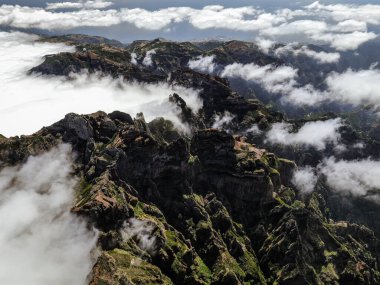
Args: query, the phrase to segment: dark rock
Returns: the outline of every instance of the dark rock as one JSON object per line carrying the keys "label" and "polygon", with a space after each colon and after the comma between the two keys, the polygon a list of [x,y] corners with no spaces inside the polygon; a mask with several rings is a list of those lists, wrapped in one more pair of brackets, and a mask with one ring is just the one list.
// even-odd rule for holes
{"label": "dark rock", "polygon": [[115,111],[107,115],[113,120],[118,120],[125,123],[132,125],[133,125],[133,120],[131,116],[129,114],[118,111]]}
{"label": "dark rock", "polygon": [[71,143],[74,147],[76,149],[83,151],[87,143],[94,135],[93,128],[86,119],[79,115],[72,113],[65,115],[65,118],[49,127],[46,128],[48,132],[54,135],[60,135],[65,143],[66,142]]}

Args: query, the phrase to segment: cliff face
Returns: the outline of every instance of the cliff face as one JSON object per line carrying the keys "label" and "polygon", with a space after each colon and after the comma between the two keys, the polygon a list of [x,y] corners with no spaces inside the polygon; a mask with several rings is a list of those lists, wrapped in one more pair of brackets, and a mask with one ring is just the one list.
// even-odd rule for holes
{"label": "cliff face", "polygon": [[107,114],[101,112],[84,116],[69,114],[62,120],[33,135],[0,140],[0,160],[7,164],[16,164],[32,154],[38,154],[62,142],[70,143],[77,154],[76,175],[81,177],[72,211],[83,216],[100,231],[98,242],[101,252],[92,271],[90,284],[346,284],[376,284],[380,282],[378,268],[378,241],[370,230],[362,226],[331,220],[323,196],[314,193],[307,203],[297,200],[295,191],[288,186],[287,175],[296,165],[292,162],[278,157],[247,142],[244,137],[235,136],[213,129],[198,130],[190,139],[179,135],[170,142],[162,136],[170,130],[162,131],[163,120],[157,120],[147,124],[142,117],[132,120],[129,115],[118,112]]}

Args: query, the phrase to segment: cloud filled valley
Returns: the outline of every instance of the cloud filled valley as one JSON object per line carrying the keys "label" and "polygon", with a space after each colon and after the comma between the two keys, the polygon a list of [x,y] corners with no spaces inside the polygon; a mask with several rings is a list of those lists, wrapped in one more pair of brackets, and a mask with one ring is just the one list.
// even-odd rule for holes
{"label": "cloud filled valley", "polygon": [[181,123],[177,116],[177,109],[168,100],[170,94],[177,92],[186,99],[188,105],[196,111],[203,105],[195,90],[188,89],[177,86],[171,86],[165,82],[158,84],[125,83],[122,79],[116,79],[98,74],[90,74],[85,71],[79,74],[73,74],[71,80],[61,77],[42,76],[37,74],[27,75],[28,70],[40,63],[43,56],[60,52],[70,52],[74,51],[72,47],[61,44],[35,43],[37,37],[17,32],[0,32],[0,54],[5,55],[0,58],[1,67],[0,72],[1,82],[0,91],[4,99],[0,109],[0,132],[6,136],[29,134],[38,131],[41,127],[49,125],[59,120],[67,113],[74,112],[82,114],[95,112],[101,110],[107,112],[119,110],[129,113],[133,116],[139,112],[143,112],[147,120],[162,116],[172,120],[182,131],[187,131],[186,126]]}
{"label": "cloud filled valley", "polygon": [[[316,88],[312,82],[301,83],[302,80],[299,75],[303,71],[296,67],[284,64],[280,65],[267,64],[263,66],[252,63],[235,63],[224,65],[218,65],[215,61],[215,55],[210,56],[200,57],[189,61],[188,67],[206,73],[215,73],[223,77],[230,79],[242,79],[247,85],[251,83],[261,86],[266,91],[273,94],[279,94],[281,103],[297,106],[313,106],[327,104],[332,102],[336,102],[353,106],[359,106],[365,104],[370,104],[376,110],[379,105],[378,99],[380,96],[378,89],[378,84],[380,73],[376,63],[371,66],[367,69],[363,68],[355,69],[348,68],[339,73],[333,68],[329,72],[325,72],[317,84],[323,87]],[[274,48],[272,52],[281,59],[286,55],[295,57],[304,56],[311,62],[315,61],[316,64],[327,64],[340,62],[340,53],[328,53],[323,51],[317,52],[309,49],[305,46],[299,47],[299,44],[290,44],[283,46]],[[264,49],[259,42],[257,47]],[[364,86],[358,90],[357,86]],[[271,43],[269,47],[274,45],[276,43]],[[268,49],[263,52],[268,53]]]}

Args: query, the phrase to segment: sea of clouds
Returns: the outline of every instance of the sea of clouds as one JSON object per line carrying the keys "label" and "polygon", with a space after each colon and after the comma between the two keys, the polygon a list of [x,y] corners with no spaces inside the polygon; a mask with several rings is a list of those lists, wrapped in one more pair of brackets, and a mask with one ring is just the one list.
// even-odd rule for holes
{"label": "sea of clouds", "polygon": [[[254,63],[243,64],[241,63],[233,63],[221,67],[221,71],[216,73],[222,77],[231,78],[239,78],[249,82],[258,84],[265,90],[273,94],[280,94],[282,103],[298,106],[317,106],[325,103],[334,102],[338,102],[357,106],[365,104],[371,104],[375,110],[380,108],[380,90],[379,86],[380,78],[380,70],[375,68],[376,64],[372,65],[369,69],[362,69],[358,70],[348,69],[341,73],[334,72],[328,73],[324,82],[325,90],[316,89],[313,85],[309,84],[303,85],[298,82],[299,74],[299,70],[291,66],[285,65],[276,66],[271,64],[261,66]],[[339,61],[340,57],[339,53],[316,52],[311,50],[304,46],[296,47],[294,43],[275,49],[275,53],[279,56],[283,54],[305,55],[313,59],[318,63],[333,63]],[[188,62],[188,66],[193,69],[201,72],[212,73],[216,70],[217,65],[214,61],[215,57],[211,56],[199,57]]]}
{"label": "sea of clouds", "polygon": [[[42,62],[45,55],[63,52],[72,52],[74,48],[63,44],[36,42],[38,36],[17,32],[0,32],[0,92],[1,96],[0,117],[0,134],[11,136],[32,133],[63,118],[65,114],[71,112],[86,114],[101,110],[107,112],[118,110],[129,113],[133,116],[138,112],[143,112],[145,117],[148,121],[161,116],[173,121],[176,127],[181,130],[187,132],[187,126],[181,122],[178,116],[180,110],[168,100],[170,94],[177,92],[195,113],[201,108],[202,102],[198,96],[198,91],[170,85],[166,82],[155,84],[128,83],[120,79],[116,79],[100,74],[90,74],[86,72],[71,75],[71,81],[64,77],[55,76],[27,75],[28,70]],[[145,62],[149,64],[149,59]]]}

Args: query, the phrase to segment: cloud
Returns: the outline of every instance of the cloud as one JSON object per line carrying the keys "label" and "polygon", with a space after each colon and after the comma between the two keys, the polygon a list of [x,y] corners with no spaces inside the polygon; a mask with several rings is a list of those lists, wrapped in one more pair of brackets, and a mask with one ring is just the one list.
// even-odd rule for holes
{"label": "cloud", "polygon": [[315,171],[312,167],[308,166],[298,169],[293,173],[292,182],[298,190],[305,194],[310,193],[314,190],[318,180],[318,176],[316,175]]}
{"label": "cloud", "polygon": [[330,26],[327,33],[312,33],[311,38],[318,41],[329,43],[330,45],[338,50],[355,50],[363,43],[378,37],[376,33],[367,31],[367,24],[380,25],[380,5],[354,5],[344,4],[324,5],[317,1],[308,6],[304,7],[314,16],[317,16],[328,19],[336,23],[331,25]]}
{"label": "cloud", "polygon": [[364,22],[351,19],[350,19],[348,20],[347,20],[340,22],[334,27],[331,29],[333,30],[341,32],[348,32],[346,33],[358,31],[362,32],[366,32],[367,30],[367,24]]}
{"label": "cloud", "polygon": [[329,186],[335,190],[347,194],[352,194],[356,196],[373,195],[379,195],[380,181],[378,178],[380,175],[380,162],[378,161],[368,159],[362,160],[356,160],[352,161],[340,160],[339,161],[332,157],[324,160],[318,167],[319,173],[324,175]]}
{"label": "cloud", "polygon": [[340,74],[338,73],[334,73],[330,74],[326,81],[329,89],[331,99],[355,105],[366,104],[370,104],[380,107],[380,71],[376,69],[354,71],[350,69],[345,72]]}
{"label": "cloud", "polygon": [[319,91],[309,84],[304,86],[299,85],[296,80],[298,76],[298,70],[290,66],[283,65],[278,67],[271,65],[259,66],[253,63],[248,64],[232,63],[234,64],[227,65],[221,73],[220,76],[234,78],[241,78],[247,81],[250,81],[260,85],[267,91],[271,93],[280,94],[282,102],[302,106],[311,106],[322,102],[328,99],[325,92]]}
{"label": "cloud", "polygon": [[[235,63],[226,66],[220,74],[222,77],[239,78],[259,84],[267,91],[271,93],[280,94],[282,103],[290,104],[300,106],[315,106],[319,104],[333,101],[351,104],[357,106],[363,104],[368,104],[372,105],[376,108],[380,108],[380,70],[373,68],[366,70],[360,70],[356,71],[349,69],[342,73],[333,72],[328,75],[325,81],[327,88],[322,91],[309,84],[302,86],[297,82],[298,74],[298,70],[288,66],[281,66],[277,67],[272,65],[260,66],[253,64],[245,64]],[[322,62],[333,62],[340,57],[338,53],[333,53],[315,52],[305,48],[295,48],[293,44],[278,48],[275,52],[280,56],[289,52],[297,55],[302,54],[313,57]]]}
{"label": "cloud", "polygon": [[72,166],[72,159],[71,148],[67,145],[62,145],[40,156],[30,157],[25,164],[14,167],[3,168],[0,172],[0,252],[0,279],[2,284],[13,285],[25,284],[36,285],[49,285],[57,282],[63,285],[87,285],[86,279],[94,263],[91,253],[96,244],[97,235],[94,231],[88,229],[86,223],[70,212],[74,193],[74,185],[78,182],[71,176]]}
{"label": "cloud", "polygon": [[340,138],[339,129],[343,124],[340,118],[323,121],[307,122],[301,128],[294,132],[292,130],[292,125],[287,123],[277,123],[273,124],[271,129],[267,132],[265,141],[269,143],[275,144],[288,145],[300,145],[313,147],[319,150],[324,150],[327,144],[331,144],[338,145]]}
{"label": "cloud", "polygon": [[131,53],[131,62],[133,65],[137,65],[138,64],[137,59],[138,57],[136,53]]}
{"label": "cloud", "polygon": [[332,47],[340,51],[354,50],[364,43],[373,39],[377,38],[376,34],[372,32],[365,32],[355,31],[351,33],[339,34],[328,33],[312,35],[311,38],[320,42],[329,43],[331,47]]}
{"label": "cloud", "polygon": [[340,58],[340,54],[335,52],[334,53],[324,52],[325,51],[318,52],[308,49],[304,46],[300,49],[299,53],[302,54],[303,54],[314,59],[319,63],[323,63],[321,64],[328,63],[336,63],[338,62]]}
{"label": "cloud", "polygon": [[47,3],[46,8],[46,10],[68,9],[103,9],[113,5],[113,3],[100,0],[96,0],[92,1],[88,1],[82,2],[83,1],[77,2],[65,2]]}
{"label": "cloud", "polygon": [[318,1],[306,7],[303,16],[307,15],[310,19],[297,19],[293,21],[286,21],[278,25],[274,25],[260,31],[260,34],[271,37],[301,35],[318,43],[327,43],[332,47],[342,51],[357,49],[360,45],[366,42],[377,38],[377,34],[373,32],[368,32],[367,28],[367,24],[380,25],[380,5],[344,5],[340,4],[334,5],[321,5]]}
{"label": "cloud", "polygon": [[282,47],[280,47],[275,50],[275,54],[278,56],[292,54],[296,56],[307,56],[314,59],[318,63],[322,64],[331,63],[336,63],[338,62],[340,58],[340,54],[336,52],[328,52],[322,51],[318,52],[310,49],[305,45],[301,45],[301,46],[297,43],[292,43],[294,44],[289,44]]}
{"label": "cloud", "polygon": [[[269,13],[269,12],[249,6],[229,8],[219,5],[209,5],[199,9],[188,7],[172,7],[151,11],[139,8],[131,9],[126,8],[114,9],[105,9],[113,3],[97,0],[93,1],[49,3],[46,9],[25,6],[11,5],[0,5],[0,25],[18,28],[35,28],[47,30],[64,30],[82,27],[107,27],[127,23],[141,29],[156,31],[157,30],[166,30],[179,23],[187,23],[200,30],[211,29],[222,29],[245,32],[255,32],[262,36],[274,38],[294,36],[320,43],[327,44],[339,50],[346,50],[355,49],[361,44],[378,36],[374,32],[368,32],[367,24],[380,25],[379,16],[380,5],[323,5],[316,3],[297,10],[281,9]],[[79,11],[54,11],[61,8],[80,9]]]}
{"label": "cloud", "polygon": [[[153,48],[152,50],[147,51],[142,63],[145,66],[149,67],[153,65],[152,56],[157,53],[156,52]],[[133,61],[133,58],[132,59]]]}
{"label": "cloud", "polygon": [[342,22],[346,20],[353,20],[360,21],[375,25],[380,25],[380,5],[370,5],[372,4],[365,5],[343,4],[324,5],[317,1],[305,7],[309,10],[309,11],[322,16],[332,17],[331,18],[338,22]]}
{"label": "cloud", "polygon": [[244,134],[245,133],[246,134],[257,135],[261,135],[262,133],[262,132],[256,124],[252,125],[249,129],[245,130]]}
{"label": "cloud", "polygon": [[276,43],[275,41],[268,39],[259,37],[259,38],[255,39],[257,40],[255,41],[258,46],[260,50],[266,54],[271,50]]}
{"label": "cloud", "polygon": [[378,37],[374,32],[368,32],[364,29],[363,24],[359,24],[356,21],[356,25],[352,22],[339,23],[335,25],[329,25],[326,21],[312,20],[298,20],[296,21],[284,23],[278,26],[274,26],[260,31],[261,35],[272,37],[272,38],[280,36],[303,36],[320,44],[328,44],[332,47],[340,51],[354,50],[364,43]]}
{"label": "cloud", "polygon": [[[105,10],[91,9],[89,8],[106,8],[110,2],[94,1],[88,1],[83,3],[66,2],[48,4],[48,10],[40,8],[15,5],[4,5],[0,6],[0,24],[17,28],[37,28],[50,30],[61,29],[67,29],[86,26],[103,27],[125,23],[129,23],[134,25],[139,28],[150,30],[160,30],[166,28],[171,24],[186,21],[198,29],[220,28],[236,30],[251,31],[256,31],[273,25],[285,21],[289,14],[284,14],[258,13],[253,7],[249,6],[234,8],[225,8],[219,5],[206,6],[201,9],[196,9],[189,7],[173,7],[152,11],[139,8],[131,9],[126,8]],[[78,11],[69,11],[57,13],[53,10],[60,8],[87,8],[89,9]],[[254,19],[245,19],[252,16],[257,17]]]}
{"label": "cloud", "polygon": [[213,55],[209,56],[200,56],[195,59],[191,60],[189,60],[188,65],[189,68],[203,72],[209,73],[213,73],[213,70],[214,72],[216,66],[214,62],[214,60],[215,56]]}
{"label": "cloud", "polygon": [[[219,5],[213,6],[206,6],[202,9],[197,11],[193,9],[188,21],[195,27],[199,29],[203,29],[218,28],[242,31],[257,31],[261,29],[267,28],[280,23],[286,21],[285,15],[268,13],[258,11],[250,6],[235,8],[225,8]],[[254,19],[248,19],[245,17],[252,18]]]}
{"label": "cloud", "polygon": [[304,167],[297,170],[293,173],[292,182],[298,190],[302,191],[302,193],[309,193],[314,191],[318,180],[321,176],[324,177],[327,184],[333,191],[339,192],[344,195],[363,196],[379,202],[380,186],[380,182],[378,178],[380,174],[380,161],[369,159],[353,160],[349,161],[345,160],[340,160],[334,157],[325,158],[315,169],[309,166]]}
{"label": "cloud", "polygon": [[135,218],[131,218],[125,222],[123,227],[121,230],[122,237],[125,242],[131,239],[135,240],[139,248],[146,252],[150,254],[154,254],[156,250],[156,238],[153,234],[156,227],[154,223],[150,221],[144,220],[139,220]]}
{"label": "cloud", "polygon": [[241,78],[248,81],[252,81],[261,84],[267,91],[275,93],[276,92],[283,92],[288,91],[292,89],[296,83],[295,79],[297,76],[297,70],[289,66],[284,66],[276,67],[273,65],[259,66],[253,63],[248,64],[232,63],[234,64],[227,65],[221,73],[221,77],[236,77]]}
{"label": "cloud", "polygon": [[80,114],[95,112],[99,110],[110,112],[117,110],[129,113],[133,116],[138,112],[143,112],[145,117],[148,121],[161,116],[172,121],[182,131],[188,131],[187,126],[178,119],[179,109],[167,100],[170,94],[176,92],[184,99],[189,107],[195,112],[201,108],[202,104],[197,91],[166,83],[154,84],[126,83],[122,80],[96,74],[85,73],[72,75],[72,80],[68,80],[64,77],[50,77],[34,75],[26,76],[26,71],[40,63],[43,55],[63,51],[71,51],[73,47],[67,47],[61,44],[41,43],[34,42],[37,36],[32,36],[21,33],[12,33],[0,32],[0,54],[4,54],[0,59],[0,73],[2,101],[0,108],[0,134],[7,136],[26,134],[30,134],[61,119],[66,113],[73,112]]}
{"label": "cloud", "polygon": [[328,93],[325,91],[321,91],[314,88],[310,83],[306,85],[301,87],[296,87],[292,88],[282,95],[285,95],[281,99],[282,103],[290,104],[300,106],[315,106],[322,103],[322,102],[326,102],[329,98],[328,97]]}
{"label": "cloud", "polygon": [[83,4],[78,2],[59,2],[57,3],[46,3],[46,10],[67,9],[78,9],[83,8]]}
{"label": "cloud", "polygon": [[296,20],[298,21],[288,22],[284,23],[278,26],[273,27],[269,27],[269,28],[262,31],[261,30],[261,34],[269,36],[276,36],[293,35],[298,34],[311,35],[324,33],[328,30],[328,26],[326,22],[322,21],[312,20]]}
{"label": "cloud", "polygon": [[223,115],[215,115],[213,119],[214,121],[212,127],[212,128],[217,129],[226,129],[235,117],[235,116],[230,113],[226,111]]}
{"label": "cloud", "polygon": [[[94,26],[98,27],[114,25],[122,23],[127,23],[134,24],[136,27],[151,30],[159,30],[165,28],[172,23],[188,21],[196,27],[200,29],[211,28],[226,28],[228,27],[236,29],[243,24],[248,27],[252,27],[253,22],[244,20],[244,16],[248,15],[252,15],[256,12],[252,7],[230,8],[223,8],[223,6],[206,6],[201,9],[195,9],[188,7],[171,7],[164,9],[153,11],[149,11],[141,8],[131,9],[124,8],[117,10],[112,9],[106,10],[94,10],[72,11],[57,13],[51,10],[62,8],[87,8],[106,8],[110,2],[92,1],[88,1],[83,3],[66,2],[60,3],[51,3],[47,6],[49,10],[45,10],[40,8],[14,5],[4,5],[0,6],[1,24],[19,28],[38,28],[51,30],[54,29],[67,29],[84,26]],[[256,21],[263,23],[268,16],[265,15]],[[260,27],[253,26],[256,30]]]}
{"label": "cloud", "polygon": [[134,9],[130,9],[124,8],[119,10],[116,16],[120,17],[120,22],[123,23],[123,22],[135,25],[138,28],[149,30],[159,30],[167,28],[170,24],[175,23],[179,23],[185,21],[189,15],[193,13],[193,9],[188,7],[170,7],[168,8],[154,11],[150,11],[143,9],[138,8]]}
{"label": "cloud", "polygon": [[0,25],[27,29],[34,28],[46,30],[63,30],[72,28],[89,26],[98,27],[105,27],[121,23],[119,13],[115,10],[84,10],[69,12],[57,12],[45,10],[41,8],[38,8],[22,6],[2,5],[0,8]]}

